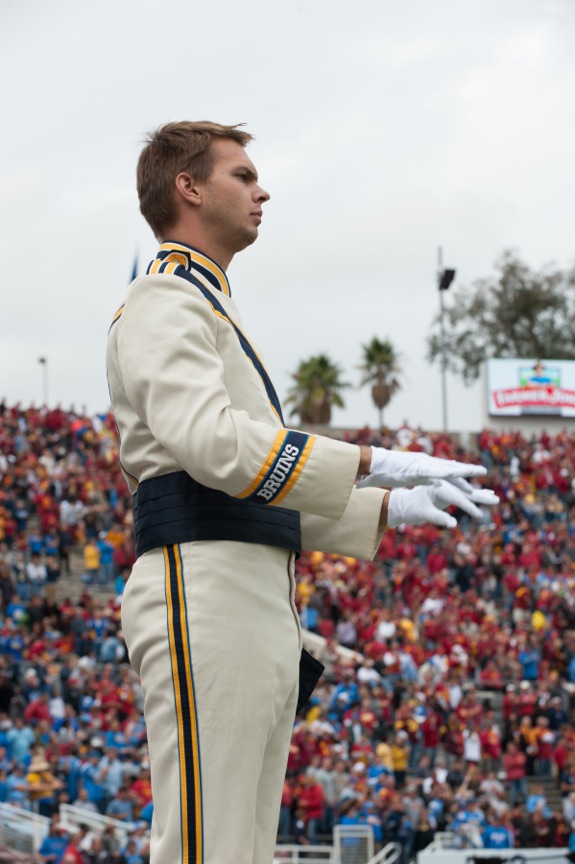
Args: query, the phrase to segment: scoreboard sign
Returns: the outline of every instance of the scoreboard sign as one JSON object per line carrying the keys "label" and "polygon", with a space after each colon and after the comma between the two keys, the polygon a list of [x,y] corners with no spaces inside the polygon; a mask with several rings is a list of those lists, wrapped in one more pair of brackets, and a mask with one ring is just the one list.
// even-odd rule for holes
{"label": "scoreboard sign", "polygon": [[486,364],[486,375],[488,406],[488,415],[497,416],[547,415],[561,417],[575,417],[575,361],[526,359],[506,359],[489,359]]}

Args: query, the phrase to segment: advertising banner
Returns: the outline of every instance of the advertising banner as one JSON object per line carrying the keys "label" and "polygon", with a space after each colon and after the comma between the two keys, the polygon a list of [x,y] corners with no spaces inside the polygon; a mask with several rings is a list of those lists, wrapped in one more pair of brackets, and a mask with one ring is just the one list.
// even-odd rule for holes
{"label": "advertising banner", "polygon": [[486,375],[488,406],[488,413],[492,416],[548,415],[559,417],[575,417],[575,361],[526,359],[508,359],[489,359],[486,364]]}

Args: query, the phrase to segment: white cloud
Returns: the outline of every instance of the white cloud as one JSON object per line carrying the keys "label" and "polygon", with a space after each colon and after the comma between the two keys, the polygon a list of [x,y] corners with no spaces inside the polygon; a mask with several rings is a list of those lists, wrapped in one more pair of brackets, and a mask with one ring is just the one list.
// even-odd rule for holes
{"label": "white cloud", "polygon": [[[1,392],[24,401],[41,398],[41,375],[36,356],[48,355],[52,398],[101,409],[108,403],[102,357],[108,321],[121,298],[137,248],[142,263],[154,254],[155,241],[138,213],[134,184],[135,161],[144,132],[167,120],[210,118],[225,122],[245,121],[257,137],[250,152],[271,195],[258,243],[233,262],[229,274],[244,317],[284,396],[298,359],[320,350],[330,353],[356,381],[361,344],[375,334],[392,338],[403,355],[406,384],[386,413],[391,423],[407,418],[433,428],[441,423],[439,370],[425,364],[425,339],[439,303],[434,281],[438,244],[463,283],[488,274],[502,249],[512,245],[535,267],[553,259],[564,266],[571,261],[575,181],[571,166],[575,135],[575,120],[569,106],[575,83],[572,38],[575,10],[571,0],[434,0],[361,0],[353,4],[339,0],[213,0],[210,4],[192,0],[103,0],[90,7],[67,0],[4,3],[0,11],[3,39],[0,73],[5,83],[0,168],[4,311],[0,325]],[[450,380],[450,417],[454,427],[480,424],[483,396]],[[366,390],[348,395],[349,408],[335,420],[355,425],[376,417]],[[282,327],[268,325],[282,308]]]}

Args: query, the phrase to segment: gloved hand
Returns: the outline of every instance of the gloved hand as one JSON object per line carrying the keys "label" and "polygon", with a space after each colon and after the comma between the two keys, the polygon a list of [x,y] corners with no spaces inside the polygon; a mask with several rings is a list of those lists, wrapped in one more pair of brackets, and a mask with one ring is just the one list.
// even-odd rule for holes
{"label": "gloved hand", "polygon": [[499,498],[491,489],[479,488],[475,487],[461,477],[449,478],[449,482],[458,489],[464,492],[469,500],[475,504],[494,505],[499,503]]}
{"label": "gloved hand", "polygon": [[[439,526],[451,528],[457,526],[457,519],[443,511],[452,504],[477,519],[482,519],[482,512],[471,499],[470,493],[445,480],[438,480],[428,485],[421,485],[411,489],[392,489],[389,496],[387,525],[392,529],[401,524],[414,525],[430,522]],[[481,503],[493,504],[498,502],[498,497],[490,490],[473,490],[478,493],[486,492]]]}
{"label": "gloved hand", "polygon": [[392,488],[425,484],[438,480],[457,478],[484,476],[487,472],[483,466],[476,465],[433,457],[424,454],[405,451],[393,451],[378,447],[372,447],[372,456],[369,475],[358,484],[359,488],[374,486],[381,488]]}

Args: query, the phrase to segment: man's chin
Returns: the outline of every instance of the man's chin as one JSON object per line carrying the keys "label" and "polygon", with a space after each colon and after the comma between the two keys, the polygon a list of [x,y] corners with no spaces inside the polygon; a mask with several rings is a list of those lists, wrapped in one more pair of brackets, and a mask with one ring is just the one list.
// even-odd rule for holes
{"label": "man's chin", "polygon": [[258,237],[258,230],[256,226],[252,231],[243,233],[242,237],[238,238],[238,242],[237,251],[239,252],[251,245],[255,242]]}

